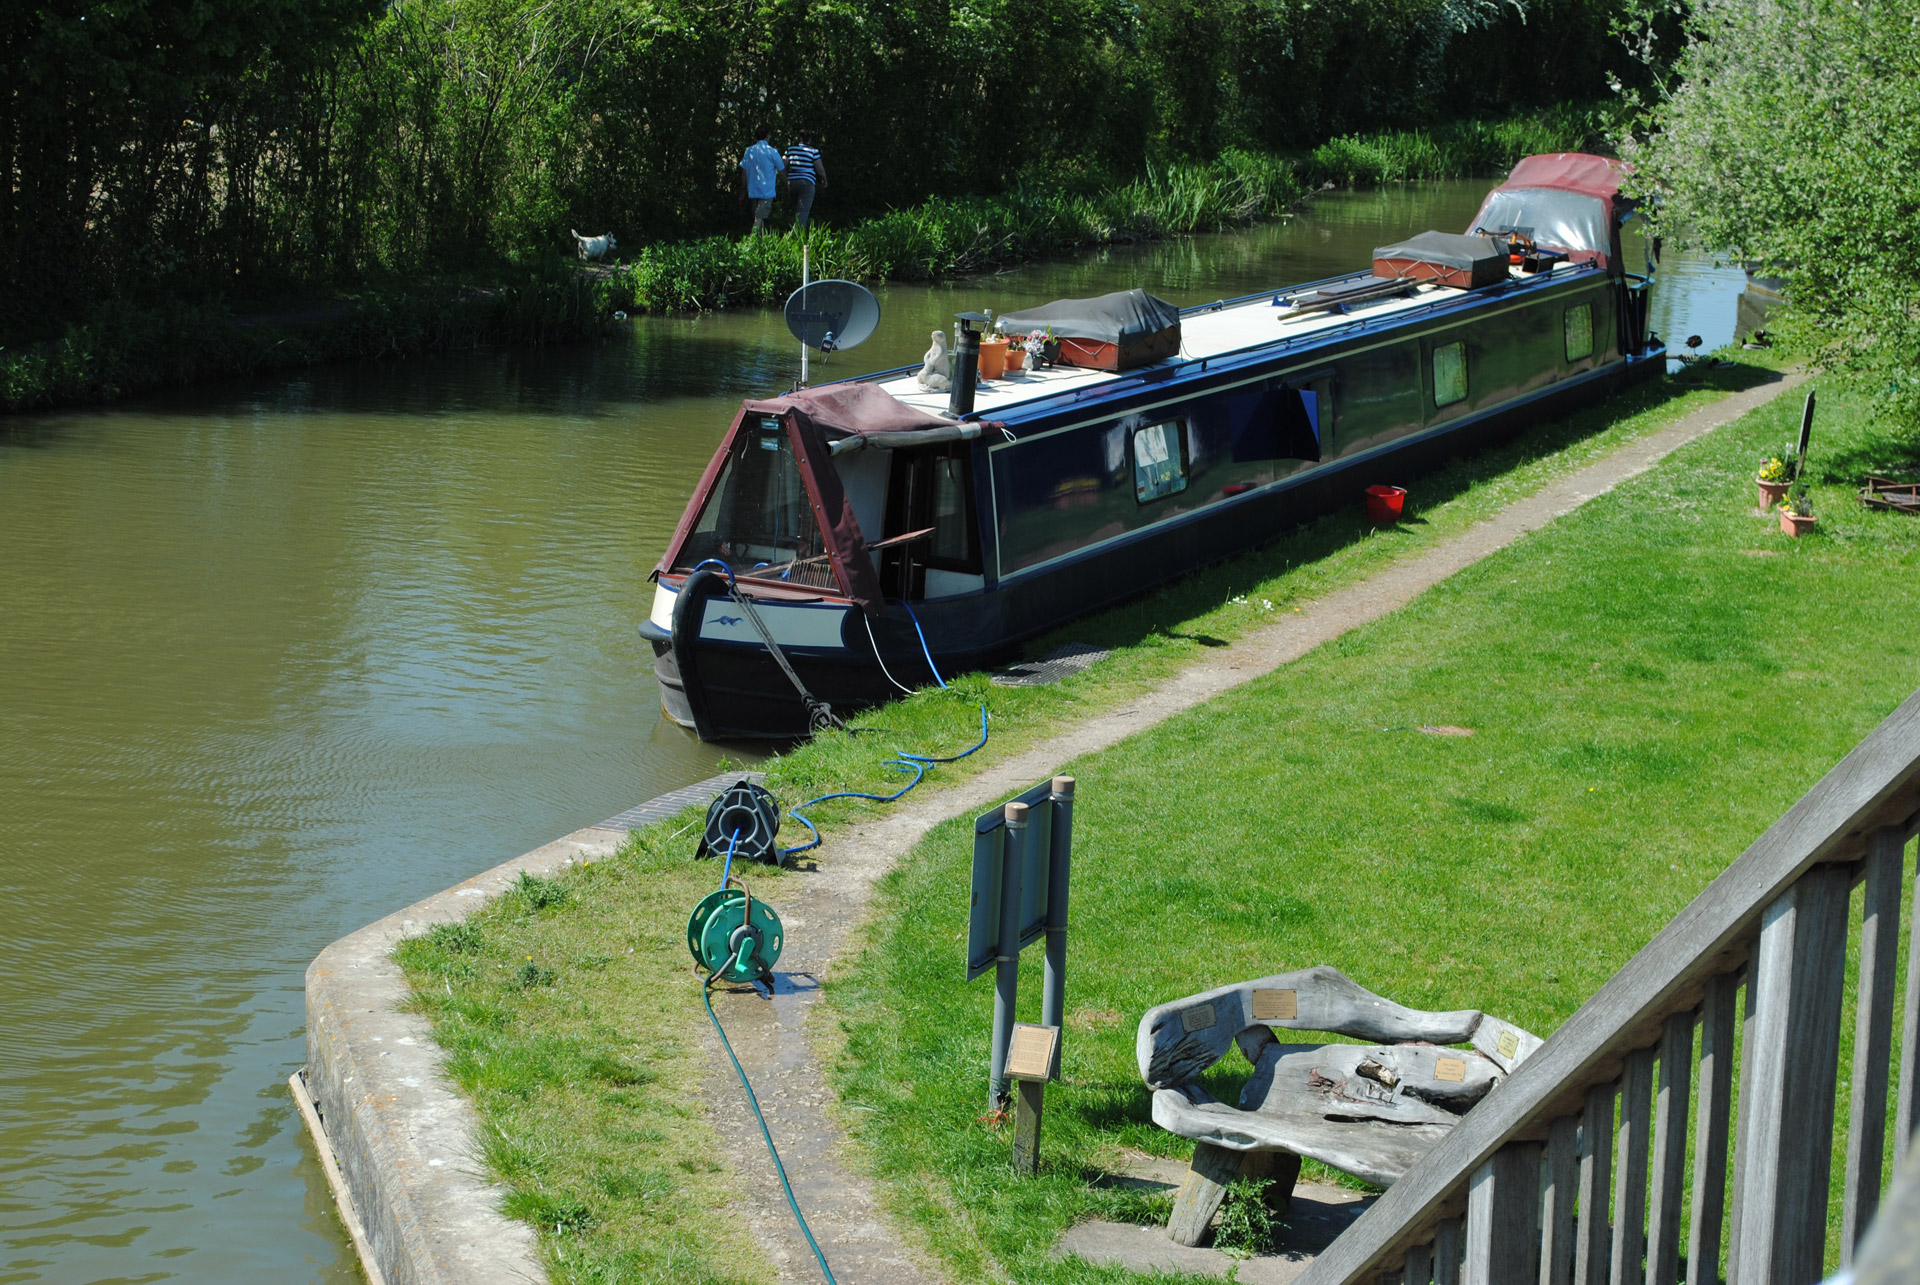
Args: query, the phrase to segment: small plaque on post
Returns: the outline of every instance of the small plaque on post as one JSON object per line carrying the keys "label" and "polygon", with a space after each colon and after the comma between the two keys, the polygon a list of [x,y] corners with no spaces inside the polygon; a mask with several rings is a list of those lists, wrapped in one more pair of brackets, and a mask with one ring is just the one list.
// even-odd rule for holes
{"label": "small plaque on post", "polygon": [[1021,1023],[1015,1025],[1006,1061],[1006,1075],[1012,1079],[1044,1082],[1050,1078],[1059,1032],[1057,1027]]}

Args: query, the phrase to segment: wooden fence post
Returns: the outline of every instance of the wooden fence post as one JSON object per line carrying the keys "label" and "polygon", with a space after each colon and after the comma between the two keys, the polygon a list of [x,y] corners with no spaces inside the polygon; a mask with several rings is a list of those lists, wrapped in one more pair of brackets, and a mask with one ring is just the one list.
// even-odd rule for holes
{"label": "wooden fence post", "polygon": [[1659,1073],[1653,1143],[1653,1171],[1650,1190],[1650,1219],[1647,1243],[1647,1272],[1651,1285],[1677,1285],[1687,1137],[1687,1124],[1693,1066],[1693,1014],[1683,1011],[1667,1017],[1659,1050]]}
{"label": "wooden fence post", "polygon": [[1855,1037],[1840,1253],[1842,1265],[1851,1264],[1860,1233],[1872,1220],[1881,1196],[1890,1062],[1904,834],[1895,828],[1881,828],[1869,836],[1865,870]]}
{"label": "wooden fence post", "polygon": [[1575,1208],[1579,1159],[1578,1140],[1579,1118],[1568,1114],[1555,1119],[1549,1128],[1542,1202],[1542,1262],[1539,1285],[1572,1285],[1576,1235]]}
{"label": "wooden fence post", "polygon": [[1850,879],[1845,866],[1817,865],[1763,911],[1759,945],[1751,975],[1756,1017],[1747,1050],[1749,1075],[1741,1090],[1745,1153],[1740,1158],[1742,1203],[1738,1248],[1740,1285],[1803,1285],[1822,1276],[1831,1161],[1832,1136]]}
{"label": "wooden fence post", "polygon": [[1470,1181],[1467,1206],[1464,1285],[1537,1285],[1539,1240],[1536,1217],[1541,1189],[1541,1146],[1537,1143],[1511,1143],[1503,1147],[1477,1169]]}
{"label": "wooden fence post", "polygon": [[1610,1173],[1613,1147],[1614,1085],[1602,1084],[1587,1090],[1581,1126],[1578,1227],[1574,1275],[1575,1285],[1607,1285],[1610,1238],[1609,1209],[1611,1184]]}
{"label": "wooden fence post", "polygon": [[1646,1224],[1654,1048],[1650,1047],[1628,1053],[1621,1082],[1610,1277],[1611,1285],[1643,1285],[1647,1241]]}
{"label": "wooden fence post", "polygon": [[[1700,1010],[1697,1122],[1694,1161],[1692,1220],[1687,1243],[1691,1285],[1716,1285],[1726,1207],[1726,1178],[1729,1161],[1729,1129],[1738,975],[1728,972],[1707,982]],[[1693,1266],[1715,1264],[1709,1280]]]}

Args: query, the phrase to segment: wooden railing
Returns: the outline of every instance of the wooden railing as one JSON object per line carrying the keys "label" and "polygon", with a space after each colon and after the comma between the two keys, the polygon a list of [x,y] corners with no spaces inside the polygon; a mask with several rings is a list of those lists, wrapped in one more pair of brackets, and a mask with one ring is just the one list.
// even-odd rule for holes
{"label": "wooden railing", "polygon": [[[1831,1234],[1846,1264],[1881,1200],[1896,1002],[1905,1014],[1893,1127],[1896,1167],[1904,1163],[1915,1126],[1920,1022],[1920,957],[1910,952],[1904,998],[1895,996],[1903,859],[1920,819],[1920,693],[1902,705],[1784,815],[1308,1268],[1300,1285],[1395,1281],[1475,1285],[1808,1285],[1821,1279]],[[1852,889],[1864,883],[1844,1156],[1833,1155]],[[1844,1200],[1831,1209],[1832,1165],[1844,1164]]]}

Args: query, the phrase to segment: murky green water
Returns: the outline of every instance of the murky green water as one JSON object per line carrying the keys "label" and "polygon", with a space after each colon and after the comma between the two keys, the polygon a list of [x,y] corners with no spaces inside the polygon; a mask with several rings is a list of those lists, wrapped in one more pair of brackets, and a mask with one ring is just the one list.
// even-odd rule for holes
{"label": "murky green water", "polygon": [[[776,315],[753,313],[635,322],[626,338],[588,349],[331,369],[13,422],[0,431],[0,1147],[0,1281],[346,1281],[356,1274],[283,1084],[302,1061],[302,972],[327,941],[513,855],[714,771],[717,754],[662,721],[636,623],[651,601],[644,578],[739,398],[790,385],[799,360]],[[883,329],[863,348],[815,365],[814,379],[914,361],[956,309],[1013,307],[1142,284],[1183,305],[1350,270],[1380,243],[1426,227],[1461,228],[1487,186],[1477,182],[1323,197],[1308,216],[1243,233],[1104,253],[951,286],[883,290]],[[1664,335],[1730,336],[1740,273],[1673,264],[1654,321]]]}

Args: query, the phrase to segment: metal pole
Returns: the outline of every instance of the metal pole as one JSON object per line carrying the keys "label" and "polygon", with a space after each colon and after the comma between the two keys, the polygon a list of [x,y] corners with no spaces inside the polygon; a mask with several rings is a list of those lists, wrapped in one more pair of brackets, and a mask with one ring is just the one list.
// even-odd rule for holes
{"label": "metal pole", "polygon": [[1042,1024],[1060,1029],[1049,1078],[1059,1079],[1060,1049],[1064,1041],[1064,1007],[1066,940],[1072,828],[1072,815],[1075,781],[1074,777],[1062,775],[1052,779],[1049,800],[1053,809],[1050,837],[1048,894]]}
{"label": "metal pole", "polygon": [[[802,291],[810,284],[810,261],[809,254],[810,246],[807,242],[803,242],[803,272]],[[808,346],[803,340],[802,345],[802,365],[800,381],[803,388],[807,385],[809,377],[809,351]]]}
{"label": "metal pole", "polygon": [[1013,801],[1005,806],[1005,832],[1002,860],[1000,927],[996,969],[996,986],[990,1069],[989,1110],[997,1110],[1006,1092],[1005,1068],[1015,1016],[1018,973],[1019,911],[1022,898],[1021,878],[1022,860],[1028,832],[1028,805]]}
{"label": "metal pole", "polygon": [[949,417],[958,419],[974,410],[981,333],[971,329],[975,314],[961,314],[959,334],[950,381]]}

